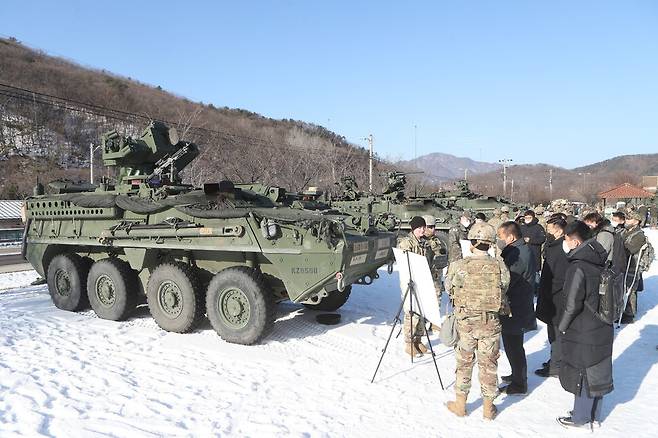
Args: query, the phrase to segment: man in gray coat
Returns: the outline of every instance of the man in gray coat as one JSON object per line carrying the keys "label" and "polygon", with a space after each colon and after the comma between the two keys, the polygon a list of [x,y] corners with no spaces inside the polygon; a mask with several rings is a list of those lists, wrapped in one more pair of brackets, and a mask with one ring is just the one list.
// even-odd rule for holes
{"label": "man in gray coat", "polygon": [[606,252],[607,256],[606,262],[611,261],[613,256],[614,237],[615,231],[609,220],[606,219],[597,212],[593,212],[588,214],[583,218],[583,222],[589,227],[592,233],[592,237],[595,237],[596,241],[599,242]]}

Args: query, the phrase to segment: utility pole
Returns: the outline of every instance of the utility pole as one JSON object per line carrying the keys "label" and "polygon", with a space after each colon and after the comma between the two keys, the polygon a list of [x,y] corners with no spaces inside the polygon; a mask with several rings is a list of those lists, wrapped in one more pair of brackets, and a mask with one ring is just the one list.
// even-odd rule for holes
{"label": "utility pole", "polygon": [[553,169],[549,169],[549,190],[551,202],[553,199]]}
{"label": "utility pole", "polygon": [[417,125],[415,124],[413,125],[414,129],[414,160],[418,159],[417,158]]}
{"label": "utility pole", "polygon": [[513,202],[514,188],[514,179],[512,179],[511,182],[511,187],[510,198],[510,202]]}
{"label": "utility pole", "polygon": [[583,176],[583,182],[582,191],[583,197],[586,197],[586,176],[592,174],[589,172],[582,172],[578,174]]}
{"label": "utility pole", "polygon": [[361,138],[361,140],[367,140],[369,145],[369,191],[372,192],[373,187],[373,157],[374,159],[373,148],[374,138],[372,134],[369,134],[368,137]]}
{"label": "utility pole", "polygon": [[372,194],[373,186],[373,136],[371,133],[368,137],[369,149],[369,190]]}
{"label": "utility pole", "polygon": [[503,166],[503,196],[507,196],[506,186],[507,188],[507,169],[512,161],[514,160],[511,159],[501,159],[497,161]]}

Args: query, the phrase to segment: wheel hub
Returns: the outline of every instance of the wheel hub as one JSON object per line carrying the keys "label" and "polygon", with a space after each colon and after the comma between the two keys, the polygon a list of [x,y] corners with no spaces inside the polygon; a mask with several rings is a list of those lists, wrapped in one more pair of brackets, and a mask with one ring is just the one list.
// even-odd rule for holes
{"label": "wheel hub", "polygon": [[161,309],[168,315],[172,317],[176,317],[180,315],[182,311],[182,307],[183,300],[181,291],[177,284],[171,281],[164,281],[160,286],[158,290],[158,301]]}
{"label": "wheel hub", "polygon": [[250,305],[247,297],[240,289],[228,289],[219,294],[218,307],[220,316],[224,323],[233,328],[242,328],[246,326],[250,318]]}
{"label": "wheel hub", "polygon": [[95,283],[95,291],[100,303],[107,307],[111,306],[115,303],[116,299],[116,289],[114,283],[110,277],[102,273],[98,278]]}
{"label": "wheel hub", "polygon": [[58,295],[65,296],[69,296],[71,293],[71,285],[70,278],[68,272],[61,270],[57,270],[55,277],[55,281],[56,291]]}

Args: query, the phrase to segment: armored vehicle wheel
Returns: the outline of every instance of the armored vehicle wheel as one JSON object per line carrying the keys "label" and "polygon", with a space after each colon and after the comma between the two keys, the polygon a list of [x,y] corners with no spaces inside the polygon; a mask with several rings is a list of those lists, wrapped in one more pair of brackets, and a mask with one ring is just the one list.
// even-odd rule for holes
{"label": "armored vehicle wheel", "polygon": [[205,313],[205,303],[204,296],[198,285],[197,278],[190,266],[182,264],[165,263],[157,266],[150,276],[147,286],[147,301],[150,312],[156,322],[163,330],[180,333],[190,332],[198,323]]}
{"label": "armored vehicle wheel", "polygon": [[239,344],[250,345],[257,342],[270,331],[274,321],[275,306],[273,293],[269,291],[260,273],[248,267],[232,267],[224,270],[215,275],[208,287],[206,299],[207,316],[216,332],[226,341]]}
{"label": "armored vehicle wheel", "polygon": [[338,309],[344,305],[347,301],[351,293],[351,285],[344,288],[343,292],[338,291],[338,290],[330,292],[328,296],[323,298],[319,303],[315,304],[304,304],[304,306],[310,309],[314,310],[332,312]]}
{"label": "armored vehicle wheel", "polygon": [[57,308],[70,311],[78,311],[88,306],[87,289],[87,277],[89,270],[89,264],[83,259],[75,254],[59,254],[53,258],[48,267],[47,272],[47,282],[52,301]]}
{"label": "armored vehicle wheel", "polygon": [[115,258],[107,258],[95,262],[90,269],[87,281],[87,290],[91,306],[99,318],[117,321],[125,320],[136,307],[139,289],[139,280],[135,272],[127,263]]}

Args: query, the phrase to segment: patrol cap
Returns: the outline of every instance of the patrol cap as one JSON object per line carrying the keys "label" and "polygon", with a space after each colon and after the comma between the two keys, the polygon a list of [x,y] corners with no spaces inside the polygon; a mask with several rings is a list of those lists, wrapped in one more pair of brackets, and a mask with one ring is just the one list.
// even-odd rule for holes
{"label": "patrol cap", "polygon": [[636,210],[629,210],[626,214],[626,219],[628,219],[641,221],[645,218]]}
{"label": "patrol cap", "polygon": [[430,215],[423,215],[422,218],[424,219],[426,226],[430,226],[434,227],[436,223],[436,219],[434,216]]}
{"label": "patrol cap", "polygon": [[410,221],[409,223],[412,231],[418,228],[426,226],[426,223],[423,217],[418,216],[414,216]]}
{"label": "patrol cap", "polygon": [[510,212],[509,207],[505,206],[501,207],[500,211],[503,213],[508,213]]}
{"label": "patrol cap", "polygon": [[543,206],[539,206],[535,208],[535,213],[540,215],[543,214],[544,214],[545,210]]}

